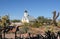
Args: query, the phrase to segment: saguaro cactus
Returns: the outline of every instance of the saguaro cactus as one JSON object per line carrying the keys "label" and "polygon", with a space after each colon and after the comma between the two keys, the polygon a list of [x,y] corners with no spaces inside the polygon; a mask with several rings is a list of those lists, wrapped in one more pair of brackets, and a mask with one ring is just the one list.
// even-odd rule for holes
{"label": "saguaro cactus", "polygon": [[56,27],[57,25],[56,19],[59,17],[59,11],[57,15],[56,16],[56,11],[54,11],[53,14],[53,23]]}

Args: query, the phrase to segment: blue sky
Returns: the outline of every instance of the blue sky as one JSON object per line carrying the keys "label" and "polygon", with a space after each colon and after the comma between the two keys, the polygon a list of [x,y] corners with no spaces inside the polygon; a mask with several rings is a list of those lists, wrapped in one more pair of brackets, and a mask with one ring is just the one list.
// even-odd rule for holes
{"label": "blue sky", "polygon": [[43,16],[49,18],[51,17],[52,19],[52,13],[55,9],[57,12],[60,12],[60,0],[0,0],[0,16],[5,16],[3,15],[9,14],[11,20],[12,19],[21,19],[24,13],[25,8],[26,9],[30,15],[34,16],[36,18],[39,16]]}

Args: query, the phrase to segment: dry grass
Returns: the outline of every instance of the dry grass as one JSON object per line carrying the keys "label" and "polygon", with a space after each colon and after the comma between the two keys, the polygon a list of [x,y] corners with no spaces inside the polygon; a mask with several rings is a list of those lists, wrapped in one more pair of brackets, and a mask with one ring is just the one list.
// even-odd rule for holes
{"label": "dry grass", "polygon": [[31,32],[36,34],[40,33],[42,33],[40,34],[45,33],[45,31],[51,30],[49,31],[54,32],[55,32],[55,33],[59,31],[60,29],[60,27],[54,26],[44,26],[37,28],[29,27],[30,31]]}

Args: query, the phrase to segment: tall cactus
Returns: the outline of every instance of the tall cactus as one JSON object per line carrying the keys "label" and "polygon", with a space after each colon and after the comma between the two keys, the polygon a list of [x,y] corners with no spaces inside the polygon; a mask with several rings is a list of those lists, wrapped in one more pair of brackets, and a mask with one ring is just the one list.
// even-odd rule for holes
{"label": "tall cactus", "polygon": [[56,19],[59,17],[59,11],[57,15],[56,16],[56,11],[54,11],[53,14],[53,23],[56,27],[57,25]]}

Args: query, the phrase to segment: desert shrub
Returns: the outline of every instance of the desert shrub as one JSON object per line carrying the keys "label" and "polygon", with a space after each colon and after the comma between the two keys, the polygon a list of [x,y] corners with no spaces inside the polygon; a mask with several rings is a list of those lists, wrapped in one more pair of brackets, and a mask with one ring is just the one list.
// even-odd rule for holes
{"label": "desert shrub", "polygon": [[19,32],[23,34],[23,33],[27,33],[29,29],[28,27],[24,26],[21,28],[20,28]]}

